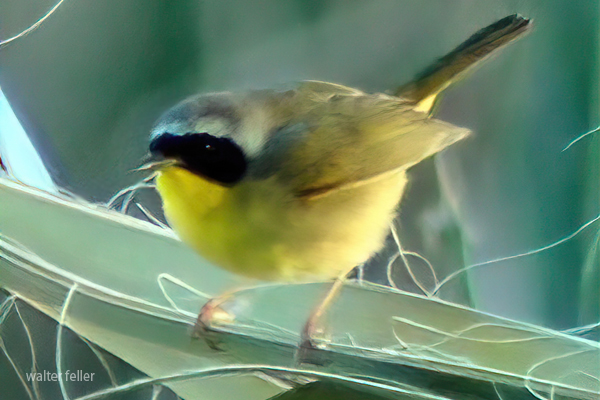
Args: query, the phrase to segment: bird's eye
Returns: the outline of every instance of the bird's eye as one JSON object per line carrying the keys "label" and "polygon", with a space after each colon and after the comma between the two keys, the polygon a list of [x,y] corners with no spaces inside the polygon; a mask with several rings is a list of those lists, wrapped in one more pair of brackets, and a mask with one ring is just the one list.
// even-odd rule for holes
{"label": "bird's eye", "polygon": [[245,173],[247,165],[243,151],[235,142],[228,138],[216,137],[204,132],[198,133],[189,132],[182,135],[165,133],[154,138],[150,145],[151,152],[160,156],[176,160],[180,166],[221,183],[232,184],[242,179]]}

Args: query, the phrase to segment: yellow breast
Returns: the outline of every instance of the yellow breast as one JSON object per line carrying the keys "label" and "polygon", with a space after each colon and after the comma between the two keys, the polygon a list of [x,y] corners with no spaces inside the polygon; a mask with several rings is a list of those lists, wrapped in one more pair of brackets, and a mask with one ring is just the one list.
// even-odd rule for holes
{"label": "yellow breast", "polygon": [[286,187],[274,179],[242,182],[232,187],[225,187],[180,168],[170,167],[160,172],[157,181],[157,188],[161,195],[166,217],[179,236],[206,258],[217,265],[236,273],[264,280],[302,281],[336,277],[347,272],[367,259],[380,248],[406,181],[404,172],[393,173],[371,183],[312,200],[302,200],[293,196]]}

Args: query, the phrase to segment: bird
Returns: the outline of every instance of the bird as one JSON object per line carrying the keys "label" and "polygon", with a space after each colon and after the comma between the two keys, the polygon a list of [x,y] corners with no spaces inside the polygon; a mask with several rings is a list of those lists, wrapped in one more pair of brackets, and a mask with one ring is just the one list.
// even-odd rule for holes
{"label": "bird", "polygon": [[441,92],[492,53],[518,37],[530,27],[530,20],[515,13],[480,30],[453,50],[391,93],[371,93],[330,82],[304,81],[291,87],[201,94],[185,99],[164,113],[155,124],[150,135],[150,153],[159,161],[156,168],[156,185],[167,221],[181,239],[209,261],[236,274],[267,281],[296,282],[339,279],[374,255],[383,245],[408,182],[406,170],[468,136],[470,131],[431,117]]}

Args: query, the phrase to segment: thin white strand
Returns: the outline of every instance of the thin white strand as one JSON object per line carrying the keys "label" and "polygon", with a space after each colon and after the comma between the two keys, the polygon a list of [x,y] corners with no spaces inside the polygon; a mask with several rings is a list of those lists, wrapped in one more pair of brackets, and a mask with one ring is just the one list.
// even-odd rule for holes
{"label": "thin white strand", "polygon": [[137,202],[134,202],[134,204],[142,213],[149,221],[154,223],[158,226],[164,229],[170,230],[170,227],[162,222],[148,211],[147,209]]}
{"label": "thin white strand", "polygon": [[504,400],[497,388],[496,383],[494,382],[492,382],[493,387],[496,394],[499,400]]}
{"label": "thin white strand", "polygon": [[6,357],[16,373],[19,379],[27,393],[30,399],[31,400],[36,400],[33,393],[30,388],[25,378],[20,370],[12,358],[9,354],[7,350],[4,341],[0,335],[0,348]]}
{"label": "thin white strand", "polygon": [[97,358],[106,372],[113,386],[114,387],[118,385],[117,379],[109,365],[108,362],[102,353],[97,349],[95,345],[85,338],[81,336],[80,338],[89,348],[94,354]]}
{"label": "thin white strand", "polygon": [[62,375],[62,344],[63,328],[66,322],[67,311],[74,294],[77,290],[78,284],[74,283],[67,295],[63,304],[57,329],[56,348],[56,357],[55,355],[56,368],[58,376],[59,386],[64,400],[69,400],[69,396],[68,396]]}
{"label": "thin white strand", "polygon": [[0,48],[1,48],[15,40],[23,37],[27,35],[36,29],[47,19],[58,9],[65,0],[60,0],[55,6],[48,11],[45,15],[32,25],[28,28],[16,35],[10,38],[0,41]]}
{"label": "thin white strand", "polygon": [[589,135],[596,133],[600,131],[600,125],[599,127],[584,134],[580,136],[574,140],[569,143],[561,152],[564,152],[576,143],[578,142]]}
{"label": "thin white strand", "polygon": [[107,205],[108,208],[112,208],[119,198],[131,192],[135,191],[139,189],[148,188],[152,188],[155,186],[150,183],[156,176],[156,172],[146,177],[132,185],[125,188],[119,191],[108,200]]}
{"label": "thin white strand", "polygon": [[404,255],[412,256],[420,259],[425,262],[427,266],[432,274],[436,286],[439,282],[437,275],[433,266],[429,260],[420,254],[416,252],[410,251],[404,251]]}
{"label": "thin white strand", "polygon": [[388,282],[389,285],[393,288],[399,291],[400,290],[393,279],[392,272],[393,274],[393,263],[398,259],[399,255],[400,254],[396,254],[388,263],[386,269],[386,275]]}
{"label": "thin white strand", "polygon": [[15,302],[16,296],[12,295],[8,297],[7,297],[0,306],[0,326],[1,326],[12,310],[15,304]]}
{"label": "thin white strand", "polygon": [[[419,280],[414,273],[406,257],[395,226],[392,222],[391,229],[392,235],[397,246],[398,247],[399,255],[403,262],[410,276],[413,281],[422,292],[428,297],[432,295]],[[388,264],[388,280],[391,276],[392,268],[391,267],[393,263]]]}
{"label": "thin white strand", "polygon": [[495,259],[471,265],[456,271],[445,278],[438,284],[433,292],[433,296],[438,293],[442,286],[459,275],[470,270],[481,267],[501,262],[520,258],[537,254],[555,247],[568,241],[573,238],[592,224],[600,219],[600,215],[599,215],[579,228],[574,232],[563,238],[555,242],[543,247],[523,253],[519,254]]}
{"label": "thin white strand", "polygon": [[151,400],[157,400],[159,395],[161,394],[163,387],[164,386],[158,385],[153,385],[152,395]]}
{"label": "thin white strand", "polygon": [[[25,322],[18,306],[16,303],[14,307],[18,316],[25,331],[31,353],[31,367],[30,371],[32,375],[37,373],[37,362],[34,344],[30,330],[28,326]],[[34,394],[36,399],[41,399],[39,388],[38,380],[32,378],[32,386]]]}
{"label": "thin white strand", "polygon": [[180,308],[175,302],[168,294],[164,285],[163,280],[168,281],[200,297],[210,300],[213,297],[209,295],[196,289],[179,279],[167,273],[160,273],[157,279],[157,282],[162,293],[165,298],[173,308],[178,311],[187,315],[189,312]]}

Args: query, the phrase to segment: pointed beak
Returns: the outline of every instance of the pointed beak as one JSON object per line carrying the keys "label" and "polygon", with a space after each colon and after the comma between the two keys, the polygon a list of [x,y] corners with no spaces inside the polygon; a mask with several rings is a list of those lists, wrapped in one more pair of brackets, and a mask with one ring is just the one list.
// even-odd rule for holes
{"label": "pointed beak", "polygon": [[152,151],[146,154],[142,160],[142,165],[133,171],[159,171],[173,165],[177,164],[176,160],[172,159],[168,159],[163,156],[160,152]]}
{"label": "pointed beak", "polygon": [[164,169],[170,166],[176,165],[177,164],[175,160],[162,160],[158,161],[151,161],[143,163],[140,167],[137,168],[133,171],[159,171]]}

